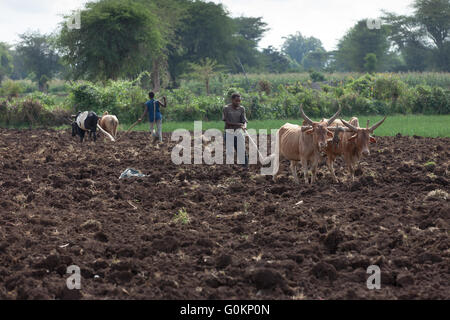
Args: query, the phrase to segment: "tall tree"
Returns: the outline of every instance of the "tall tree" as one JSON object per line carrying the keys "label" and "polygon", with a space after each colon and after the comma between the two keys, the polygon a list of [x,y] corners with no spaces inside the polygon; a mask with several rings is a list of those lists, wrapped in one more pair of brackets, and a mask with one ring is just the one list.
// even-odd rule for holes
{"label": "tall tree", "polygon": [[52,36],[41,34],[38,32],[29,32],[20,35],[20,41],[16,47],[16,52],[21,58],[27,74],[33,73],[37,76],[35,80],[39,82],[40,90],[43,90],[46,84],[46,79],[50,79],[61,70],[60,57],[55,48]]}
{"label": "tall tree", "polygon": [[101,0],[97,2],[90,2],[85,5],[85,9],[81,11],[81,28],[70,30],[64,21],[58,42],[63,54],[64,60],[70,67],[74,78],[84,78],[95,80],[117,79],[121,77],[133,77],[145,70],[160,56],[162,49],[166,46],[160,30],[160,20],[156,13],[155,5],[151,3],[145,5],[141,2],[133,0]]}
{"label": "tall tree", "polygon": [[415,16],[418,22],[423,25],[429,37],[433,42],[437,48],[436,60],[437,65],[441,67],[443,71],[450,71],[450,0],[415,0],[414,4],[415,12]]}
{"label": "tall tree", "polygon": [[238,59],[239,64],[233,63],[229,67],[232,72],[243,72],[240,63],[246,67],[256,67],[260,65],[259,53],[257,49],[259,41],[260,41],[267,30],[267,24],[263,22],[261,17],[256,18],[248,17],[239,17],[233,19],[236,27],[236,30],[233,37],[234,42],[233,51],[234,54]]}
{"label": "tall tree", "polygon": [[303,67],[308,70],[310,69],[319,70],[323,69],[325,67],[328,60],[328,53],[323,49],[319,48],[314,51],[312,51],[306,54],[303,59],[302,62]]}
{"label": "tall tree", "polygon": [[159,22],[157,26],[160,31],[162,39],[164,39],[164,45],[153,60],[151,68],[151,73],[153,89],[155,92],[159,91],[163,75],[169,75],[170,71],[170,67],[168,61],[170,54],[180,49],[181,45],[181,40],[176,33],[177,29],[182,28],[182,19],[186,17],[189,0],[138,0],[143,4],[153,9],[159,18]]}
{"label": "tall tree", "polygon": [[289,71],[290,66],[291,64],[289,58],[284,54],[271,46],[267,48],[263,49],[262,54],[265,64],[265,68],[268,72],[273,73],[281,73]]}
{"label": "tall tree", "polygon": [[224,9],[222,5],[211,2],[196,1],[188,3],[184,16],[181,20],[181,25],[176,31],[176,35],[180,41],[180,45],[177,50],[173,50],[169,58],[169,63],[171,66],[171,73],[173,77],[185,73],[189,68],[188,63],[191,62],[195,63],[208,57],[214,58],[220,64],[228,66],[233,63],[233,53],[234,41],[233,36],[236,30],[233,20]]}
{"label": "tall tree", "polygon": [[405,69],[411,71],[424,71],[429,64],[429,57],[431,53],[431,49],[426,46],[426,34],[424,28],[420,26],[420,25],[415,17],[402,15],[397,15],[388,12],[384,12],[383,20],[390,28],[390,33],[388,38],[392,43],[397,52],[401,53],[405,64]]}
{"label": "tall tree", "polygon": [[9,46],[6,43],[0,42],[0,85],[5,77],[11,75],[13,70],[13,66],[12,62],[13,60],[9,50]]}
{"label": "tall tree", "polygon": [[352,71],[363,72],[365,69],[365,58],[367,54],[372,53],[376,55],[378,62],[378,70],[376,71],[382,70],[383,64],[386,63],[386,59],[390,45],[388,38],[389,28],[383,25],[380,29],[368,29],[366,20],[361,20],[338,42],[338,49],[335,55],[335,61],[337,69],[343,71]]}
{"label": "tall tree", "polygon": [[13,71],[11,75],[11,79],[16,80],[25,79],[28,75],[25,65],[24,58],[19,54],[18,54],[16,50],[11,50],[12,61],[13,65]]}
{"label": "tall tree", "polygon": [[312,52],[319,51],[325,51],[322,44],[321,40],[314,37],[308,37],[310,38],[305,37],[299,32],[295,33],[297,34],[287,36],[282,46],[282,52],[298,62],[300,64],[301,64],[305,56]]}
{"label": "tall tree", "polygon": [[413,16],[397,15],[394,13],[384,12],[383,20],[388,24],[391,30],[389,38],[395,45],[404,58],[407,70],[413,70],[422,71],[426,69],[430,70],[432,69],[444,71],[450,71],[450,1],[446,0],[415,0],[413,5],[415,9]]}

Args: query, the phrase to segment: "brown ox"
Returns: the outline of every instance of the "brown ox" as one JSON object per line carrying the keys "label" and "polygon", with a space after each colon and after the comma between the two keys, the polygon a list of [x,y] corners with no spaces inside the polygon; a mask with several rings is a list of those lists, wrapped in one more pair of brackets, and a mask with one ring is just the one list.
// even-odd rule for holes
{"label": "brown ox", "polygon": [[324,151],[327,145],[327,141],[332,137],[334,128],[328,128],[331,123],[340,115],[341,108],[337,112],[330,120],[326,121],[315,122],[306,116],[301,105],[300,111],[306,125],[302,126],[287,123],[278,130],[277,135],[277,140],[279,151],[279,157],[275,155],[275,163],[273,180],[276,181],[279,170],[279,160],[281,156],[290,161],[290,167],[296,183],[299,183],[297,172],[297,166],[299,161],[301,162],[304,175],[305,183],[309,184],[308,172],[308,165],[311,166],[312,175],[311,184],[315,182],[318,164],[320,158],[320,154]]}
{"label": "brown ox", "polygon": [[109,115],[107,110],[99,120],[99,124],[101,128],[102,128],[116,139],[117,137],[117,129],[119,122],[116,116],[112,115]]}
{"label": "brown ox", "polygon": [[[328,142],[327,148],[325,149],[327,156],[327,164],[330,171],[335,182],[339,182],[335,175],[333,164],[337,156],[343,156],[344,160],[354,182],[354,178],[355,166],[362,156],[370,156],[369,143],[376,143],[376,139],[370,135],[386,120],[386,115],[384,118],[373,126],[369,128],[369,122],[368,120],[366,128],[360,128],[358,118],[354,117],[348,122],[342,119],[334,121],[333,125],[336,125],[334,140]],[[346,128],[342,128],[344,125]]]}

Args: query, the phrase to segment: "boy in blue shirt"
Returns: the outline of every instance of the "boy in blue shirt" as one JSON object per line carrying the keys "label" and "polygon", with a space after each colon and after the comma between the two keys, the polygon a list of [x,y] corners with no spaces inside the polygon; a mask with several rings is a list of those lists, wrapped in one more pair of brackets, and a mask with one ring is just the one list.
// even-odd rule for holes
{"label": "boy in blue shirt", "polygon": [[[148,112],[149,117],[150,127],[150,131],[155,141],[159,138],[159,141],[162,142],[162,115],[160,111],[160,106],[166,107],[167,105],[166,97],[163,97],[164,103],[154,99],[155,93],[150,91],[149,96],[150,100],[145,103],[145,109],[143,114],[138,120],[140,123]],[[154,133],[154,125],[156,122],[158,134]]]}

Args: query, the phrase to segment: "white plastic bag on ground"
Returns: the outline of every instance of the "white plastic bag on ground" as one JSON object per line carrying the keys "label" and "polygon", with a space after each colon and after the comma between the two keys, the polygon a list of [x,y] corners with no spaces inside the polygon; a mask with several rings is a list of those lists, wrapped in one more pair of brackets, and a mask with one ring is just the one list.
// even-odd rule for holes
{"label": "white plastic bag on ground", "polygon": [[144,177],[147,175],[142,174],[142,172],[138,170],[130,168],[127,168],[121,175],[119,178],[119,179],[135,177]]}

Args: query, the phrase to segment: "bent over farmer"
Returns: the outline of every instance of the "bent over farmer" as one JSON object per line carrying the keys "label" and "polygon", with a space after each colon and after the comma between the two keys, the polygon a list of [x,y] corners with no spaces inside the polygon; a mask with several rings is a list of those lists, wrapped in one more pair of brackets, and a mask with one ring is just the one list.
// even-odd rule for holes
{"label": "bent over farmer", "polygon": [[[166,97],[163,97],[164,103],[154,99],[155,95],[154,92],[149,92],[149,96],[150,100],[145,103],[145,108],[144,112],[138,121],[141,122],[148,112],[150,127],[150,131],[155,141],[159,138],[159,141],[162,142],[162,115],[160,110],[160,106],[165,107],[167,106],[167,102]],[[155,122],[157,127],[157,133],[154,133],[154,128]]]}
{"label": "bent over farmer", "polygon": [[238,93],[234,93],[231,98],[232,103],[228,105],[223,108],[223,119],[222,119],[225,123],[225,127],[224,140],[226,143],[227,139],[233,139],[234,148],[238,153],[238,164],[239,162],[239,158],[243,159],[242,158],[241,152],[244,152],[245,160],[244,166],[247,168],[248,166],[248,156],[245,150],[245,137],[241,131],[236,129],[246,130],[248,121],[247,121],[245,113],[245,108],[241,104],[241,97]]}

